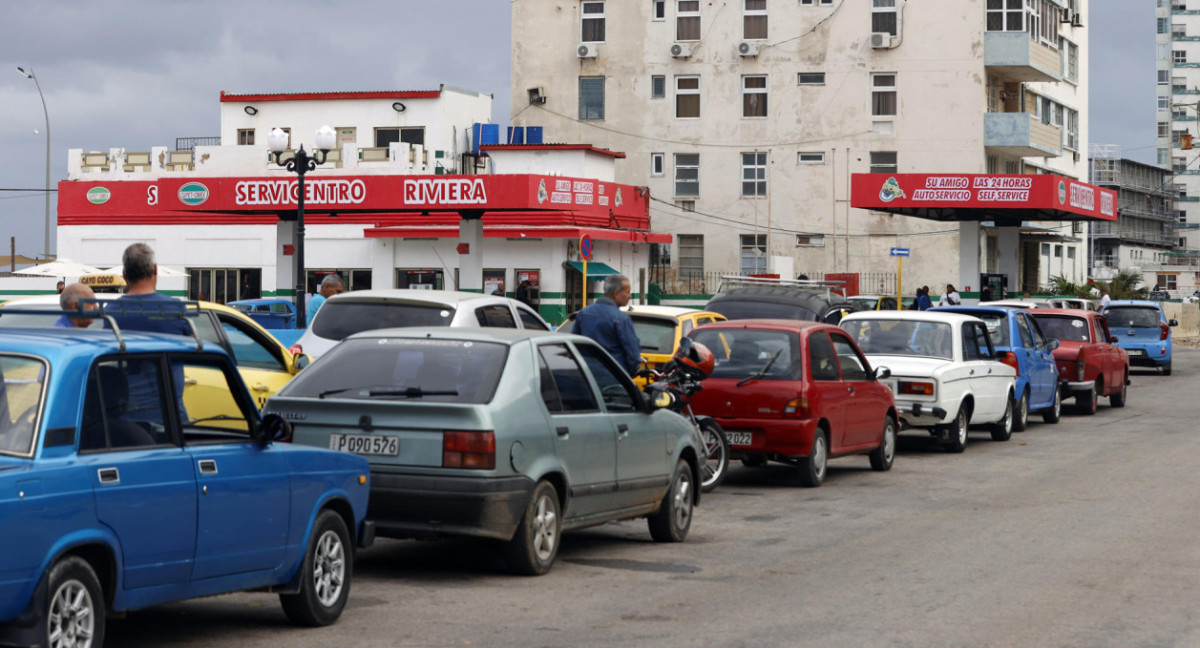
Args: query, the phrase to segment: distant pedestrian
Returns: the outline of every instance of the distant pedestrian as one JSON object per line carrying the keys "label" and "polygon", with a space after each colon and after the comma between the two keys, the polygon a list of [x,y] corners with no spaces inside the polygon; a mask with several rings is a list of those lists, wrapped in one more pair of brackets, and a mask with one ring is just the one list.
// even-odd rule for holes
{"label": "distant pedestrian", "polygon": [[929,310],[932,306],[932,302],[929,296],[929,290],[928,286],[924,286],[918,290],[917,303],[917,310],[922,311]]}
{"label": "distant pedestrian", "polygon": [[307,325],[311,326],[314,316],[328,297],[344,292],[344,284],[340,276],[336,274],[326,275],[319,287],[319,293],[311,299],[306,309],[306,317]]}
{"label": "distant pedestrian", "polygon": [[938,304],[939,307],[946,306],[955,306],[961,304],[961,297],[952,284],[947,284],[946,287],[945,292],[940,296]]}
{"label": "distant pedestrian", "polygon": [[980,296],[980,302],[983,303],[993,301],[993,290],[990,284],[984,286],[981,291]]}
{"label": "distant pedestrian", "polygon": [[1100,309],[1102,310],[1109,305],[1111,299],[1106,289],[1100,288]]}
{"label": "distant pedestrian", "polygon": [[[77,311],[79,300],[95,299],[95,295],[90,287],[80,283],[75,283],[60,289],[59,301],[63,311]],[[87,328],[92,324],[94,318],[73,317],[65,313],[60,319],[55,322],[54,326],[64,328]],[[94,304],[86,310],[92,311],[97,309]]]}
{"label": "distant pedestrian", "polygon": [[56,289],[57,293],[61,295],[64,291],[65,287],[65,282],[61,280],[57,282]]}
{"label": "distant pedestrian", "polygon": [[515,292],[515,298],[521,302],[532,307],[533,305],[530,296],[530,291],[532,284],[530,280],[526,279],[520,282]]}

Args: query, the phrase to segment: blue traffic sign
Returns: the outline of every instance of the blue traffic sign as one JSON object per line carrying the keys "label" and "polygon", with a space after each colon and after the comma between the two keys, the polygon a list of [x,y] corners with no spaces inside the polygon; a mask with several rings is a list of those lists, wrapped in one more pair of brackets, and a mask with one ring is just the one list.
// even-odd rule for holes
{"label": "blue traffic sign", "polygon": [[586,260],[590,260],[592,255],[593,248],[593,244],[589,235],[581,236],[579,248],[581,257]]}
{"label": "blue traffic sign", "polygon": [[910,248],[891,247],[890,250],[890,256],[897,257],[906,257],[910,256]]}

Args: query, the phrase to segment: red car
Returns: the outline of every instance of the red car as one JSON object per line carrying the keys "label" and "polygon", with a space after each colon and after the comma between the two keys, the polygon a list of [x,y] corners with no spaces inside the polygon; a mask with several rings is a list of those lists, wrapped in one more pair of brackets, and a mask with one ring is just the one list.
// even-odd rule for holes
{"label": "red car", "polygon": [[1107,396],[1112,407],[1125,406],[1129,376],[1129,359],[1126,351],[1115,344],[1119,339],[1109,334],[1106,317],[1094,311],[1074,309],[1039,309],[1029,311],[1047,338],[1059,339],[1060,345],[1053,352],[1059,375],[1062,398],[1074,397],[1076,410],[1084,414],[1095,414],[1100,396]]}
{"label": "red car", "polygon": [[710,324],[692,331],[688,337],[709,347],[716,359],[716,368],[690,403],[695,413],[714,417],[727,433],[731,458],[741,458],[746,465],[759,466],[770,460],[796,465],[803,485],[814,487],[825,481],[828,458],[868,453],[872,469],[889,471],[895,456],[897,416],[891,391],[876,379],[890,374],[884,367],[874,372],[853,340],[841,328],[823,323],[791,320],[743,319]]}

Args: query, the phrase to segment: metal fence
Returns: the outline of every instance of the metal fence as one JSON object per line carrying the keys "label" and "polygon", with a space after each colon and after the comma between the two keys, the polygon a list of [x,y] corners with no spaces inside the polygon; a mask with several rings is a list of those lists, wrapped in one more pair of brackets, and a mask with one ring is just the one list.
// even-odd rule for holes
{"label": "metal fence", "polygon": [[192,151],[197,146],[217,146],[221,145],[221,138],[217,136],[215,137],[193,137],[177,138],[176,143],[175,150],[180,151]]}
{"label": "metal fence", "polygon": [[[651,280],[659,284],[663,293],[685,295],[710,295],[715,293],[720,285],[722,276],[739,275],[739,271],[709,271],[699,274],[680,277],[675,275],[672,268],[654,268],[651,273]],[[886,272],[857,273],[859,283],[858,294],[895,294],[897,278],[896,273]],[[827,278],[825,272],[802,272],[797,275],[804,275],[808,280],[823,281]],[[782,277],[786,279],[795,279],[799,277]],[[906,292],[914,292],[915,288]]]}

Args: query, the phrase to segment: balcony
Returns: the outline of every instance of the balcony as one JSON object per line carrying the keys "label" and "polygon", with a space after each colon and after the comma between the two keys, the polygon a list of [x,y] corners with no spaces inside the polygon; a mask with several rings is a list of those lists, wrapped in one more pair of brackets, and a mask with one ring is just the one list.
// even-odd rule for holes
{"label": "balcony", "polygon": [[1062,155],[1062,140],[1061,127],[1043,124],[1032,113],[1012,113],[986,113],[985,118],[985,146],[989,152],[1022,157],[1056,157]]}
{"label": "balcony", "polygon": [[985,58],[984,63],[989,72],[1007,81],[1028,82],[1055,82],[1063,80],[1061,52],[1031,40],[1026,32],[986,32],[985,37]]}

